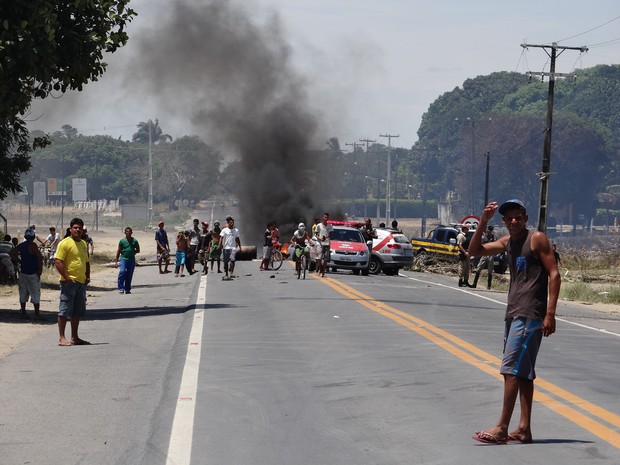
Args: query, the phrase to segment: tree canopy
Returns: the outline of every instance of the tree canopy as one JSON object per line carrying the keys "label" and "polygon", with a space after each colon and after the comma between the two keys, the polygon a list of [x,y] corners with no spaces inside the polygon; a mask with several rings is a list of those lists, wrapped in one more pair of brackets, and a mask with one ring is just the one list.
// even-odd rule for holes
{"label": "tree canopy", "polygon": [[63,93],[69,90],[81,90],[86,83],[97,80],[105,71],[106,65],[103,60],[103,54],[114,52],[128,41],[125,25],[135,16],[135,12],[127,6],[131,0],[57,0],[53,2],[45,0],[14,1],[1,0],[0,7],[2,14],[0,21],[0,199],[19,190],[19,175],[30,168],[29,154],[34,148],[44,146],[50,142],[45,136],[30,138],[24,121],[33,98],[44,98],[55,92]]}
{"label": "tree canopy", "polygon": [[[459,193],[458,213],[479,213],[483,206],[486,154],[490,153],[490,199],[521,198],[534,208],[538,203],[540,188],[539,173],[541,166],[546,120],[548,83],[531,82],[522,74],[502,72],[466,80],[462,86],[440,96],[423,116],[414,153],[430,153],[435,162],[429,169],[441,172],[441,181],[429,187],[430,196],[443,199],[449,189]],[[606,192],[607,186],[620,184],[620,156],[620,131],[617,109],[620,104],[620,66],[601,65],[578,72],[575,79],[557,79],[555,89],[549,200],[553,211],[565,221],[577,222],[577,217],[592,218],[598,205],[597,193]],[[472,196],[475,207],[473,212],[469,212]]]}

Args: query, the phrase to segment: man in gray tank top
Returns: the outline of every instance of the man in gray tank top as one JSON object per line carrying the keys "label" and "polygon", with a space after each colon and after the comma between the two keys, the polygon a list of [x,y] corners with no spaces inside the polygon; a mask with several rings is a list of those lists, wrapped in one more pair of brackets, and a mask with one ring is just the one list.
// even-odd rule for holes
{"label": "man in gray tank top", "polygon": [[[509,257],[510,283],[505,319],[504,352],[500,372],[504,377],[504,402],[497,426],[475,433],[473,438],[484,443],[503,444],[509,441],[525,443],[533,442],[530,423],[533,400],[536,356],[543,336],[549,336],[555,332],[555,315],[561,280],[549,240],[543,232],[526,229],[527,217],[525,205],[520,200],[512,199],[499,206],[496,202],[489,203],[483,212],[479,226],[471,240],[469,251],[474,256],[491,256],[506,251]],[[503,217],[503,221],[508,231],[507,235],[495,241],[482,244],[482,233],[497,210]],[[521,411],[518,427],[509,433],[509,425],[517,397],[520,401]]]}

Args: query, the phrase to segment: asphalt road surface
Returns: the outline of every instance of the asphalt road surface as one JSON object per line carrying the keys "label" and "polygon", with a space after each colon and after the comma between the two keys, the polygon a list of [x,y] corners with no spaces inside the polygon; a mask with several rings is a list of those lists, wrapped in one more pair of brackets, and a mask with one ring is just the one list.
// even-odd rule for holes
{"label": "asphalt road surface", "polygon": [[498,373],[503,331],[504,295],[483,290],[470,291],[458,288],[453,278],[419,273],[366,277],[343,273],[297,280],[288,262],[277,272],[258,272],[259,262],[238,262],[235,280],[225,281],[216,273],[175,278],[173,274],[159,275],[156,267],[138,267],[131,296],[110,291],[89,308],[88,317],[81,323],[81,337],[93,343],[89,346],[57,347],[57,330],[53,325],[0,361],[0,462],[4,465],[35,464],[328,465],[553,463],[570,464],[620,464],[620,321],[616,317],[561,303],[557,334],[543,341],[537,368],[538,375],[533,418],[534,444],[483,445],[471,439],[474,431],[495,425],[501,409],[502,381]]}

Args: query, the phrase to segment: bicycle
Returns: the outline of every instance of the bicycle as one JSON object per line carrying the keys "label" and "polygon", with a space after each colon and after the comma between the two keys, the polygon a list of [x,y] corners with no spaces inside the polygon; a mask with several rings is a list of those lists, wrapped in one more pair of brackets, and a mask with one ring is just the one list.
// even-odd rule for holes
{"label": "bicycle", "polygon": [[317,262],[317,272],[324,278],[327,267],[327,263],[329,260],[330,249],[330,245],[325,244],[321,241],[317,241],[320,247]]}
{"label": "bicycle", "polygon": [[49,268],[51,268],[55,261],[55,260],[51,253],[51,248],[48,246],[40,246],[39,248],[42,256],[43,258],[43,266]]}
{"label": "bicycle", "polygon": [[296,266],[297,278],[300,279],[303,272],[303,279],[305,279],[308,266],[308,262],[309,250],[308,245],[302,248],[298,247],[295,248],[295,253],[297,257]]}
{"label": "bicycle", "polygon": [[271,257],[268,263],[268,268],[276,272],[282,266],[283,260],[283,255],[280,249],[282,244],[276,242],[273,246]]}

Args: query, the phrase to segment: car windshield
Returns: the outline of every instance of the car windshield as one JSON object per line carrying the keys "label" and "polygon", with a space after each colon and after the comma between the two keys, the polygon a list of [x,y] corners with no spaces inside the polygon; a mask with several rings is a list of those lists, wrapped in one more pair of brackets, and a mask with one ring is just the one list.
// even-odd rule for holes
{"label": "car windshield", "polygon": [[330,237],[333,240],[337,241],[358,242],[364,242],[360,232],[355,230],[338,229],[334,229]]}
{"label": "car windshield", "polygon": [[401,244],[408,244],[409,242],[409,241],[405,235],[401,234],[393,234],[393,238],[394,242]]}

